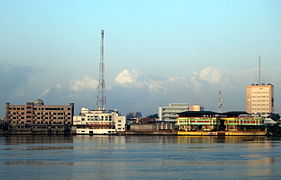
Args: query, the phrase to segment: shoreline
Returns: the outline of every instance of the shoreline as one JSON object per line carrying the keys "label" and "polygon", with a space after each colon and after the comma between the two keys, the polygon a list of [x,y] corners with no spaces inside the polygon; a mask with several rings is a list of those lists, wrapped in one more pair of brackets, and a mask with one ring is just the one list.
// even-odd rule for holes
{"label": "shoreline", "polygon": [[[71,133],[55,132],[50,134],[46,133],[42,133],[36,132],[37,133],[27,132],[0,132],[0,136],[19,136],[23,135],[38,136],[72,136],[78,135],[89,136],[98,135],[119,136],[139,136],[143,135],[154,136],[275,136],[271,135],[265,131],[258,131],[252,132],[248,131],[230,132],[216,131],[212,132],[200,131],[124,131],[126,132],[121,132],[113,134],[83,134]],[[280,136],[281,135],[274,135],[276,136]]]}

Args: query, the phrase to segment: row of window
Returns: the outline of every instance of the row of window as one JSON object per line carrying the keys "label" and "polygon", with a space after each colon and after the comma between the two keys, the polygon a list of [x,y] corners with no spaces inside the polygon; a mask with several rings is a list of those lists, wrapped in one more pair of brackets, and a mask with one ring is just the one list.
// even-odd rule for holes
{"label": "row of window", "polygon": [[252,102],[269,102],[269,100],[252,100]]}
{"label": "row of window", "polygon": [[269,92],[270,91],[265,91],[259,92],[261,91],[255,92],[257,91],[252,91],[251,94],[268,94]]}
{"label": "row of window", "polygon": [[82,121],[107,121],[111,122],[112,120],[111,119],[107,120],[95,119],[86,119],[88,120],[82,119]]}
{"label": "row of window", "polygon": [[269,108],[252,108],[252,111],[257,111],[255,110],[259,111],[263,110],[264,111],[269,111]]}
{"label": "row of window", "polygon": [[[67,110],[71,110],[71,108],[33,108],[34,110],[53,110],[58,111]],[[25,110],[25,108],[23,107],[10,107],[9,110]],[[26,109],[32,109],[32,108],[31,106],[27,106]]]}
{"label": "row of window", "polygon": [[269,104],[252,104],[252,106],[269,106]]}
{"label": "row of window", "polygon": [[[56,119],[71,119],[71,117],[35,117],[32,119],[51,119],[49,120]],[[12,117],[9,119],[26,119],[23,117]],[[26,117],[29,119],[32,117],[28,116]]]}
{"label": "row of window", "polygon": [[9,110],[24,110],[26,108],[9,108]]}
{"label": "row of window", "polygon": [[[50,124],[48,125],[57,124],[69,124],[70,126],[71,122],[67,122],[55,121],[47,122],[49,121],[42,122],[38,121],[40,122],[34,122],[34,124]],[[12,124],[27,124],[25,122],[13,121]],[[30,123],[32,122],[27,122]]]}
{"label": "row of window", "polygon": [[[36,112],[33,114],[40,115],[71,115],[71,113],[67,112],[62,113],[50,112]],[[25,112],[9,112],[10,115],[15,114],[25,114]],[[33,112],[29,111],[26,111],[26,114],[30,114]]]}

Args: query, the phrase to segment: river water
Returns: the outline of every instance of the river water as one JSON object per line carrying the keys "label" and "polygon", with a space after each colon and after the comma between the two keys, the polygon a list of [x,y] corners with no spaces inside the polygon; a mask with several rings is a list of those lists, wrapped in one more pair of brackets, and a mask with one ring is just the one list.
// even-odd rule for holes
{"label": "river water", "polygon": [[155,136],[72,136],[68,137],[58,136],[11,136],[7,137],[1,136],[0,141],[0,179],[113,179],[219,179],[281,179],[281,139],[269,137],[221,137]]}

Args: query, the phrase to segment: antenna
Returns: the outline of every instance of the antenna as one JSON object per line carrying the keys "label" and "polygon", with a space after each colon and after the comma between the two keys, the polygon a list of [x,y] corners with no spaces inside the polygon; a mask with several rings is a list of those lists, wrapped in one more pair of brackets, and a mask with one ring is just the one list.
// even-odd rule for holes
{"label": "antenna", "polygon": [[106,108],[106,102],[105,91],[105,87],[104,70],[105,72],[104,63],[104,30],[101,30],[101,36],[100,53],[100,57],[99,72],[99,76],[98,89],[97,93],[98,93],[97,98],[97,102],[98,109],[104,111]]}
{"label": "antenna", "polygon": [[261,58],[259,55],[259,61],[258,72],[258,76],[259,80],[258,78],[258,84],[261,85]]}
{"label": "antenna", "polygon": [[218,105],[218,109],[219,113],[222,113],[222,94],[220,89],[219,94]]}

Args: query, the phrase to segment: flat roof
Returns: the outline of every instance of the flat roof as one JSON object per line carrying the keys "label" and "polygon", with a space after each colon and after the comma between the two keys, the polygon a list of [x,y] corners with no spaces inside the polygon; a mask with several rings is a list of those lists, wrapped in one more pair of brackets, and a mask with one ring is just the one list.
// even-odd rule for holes
{"label": "flat roof", "polygon": [[244,111],[232,111],[221,113],[210,111],[184,111],[186,112],[176,113],[180,116],[178,117],[194,117],[211,116],[220,116],[233,117],[237,117],[242,114],[247,114],[248,116],[248,113]]}

